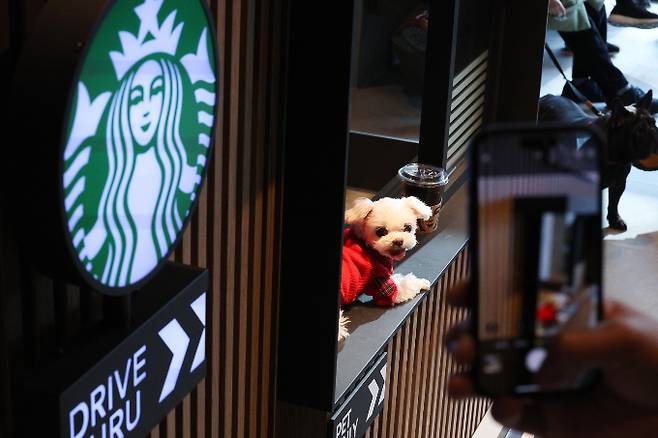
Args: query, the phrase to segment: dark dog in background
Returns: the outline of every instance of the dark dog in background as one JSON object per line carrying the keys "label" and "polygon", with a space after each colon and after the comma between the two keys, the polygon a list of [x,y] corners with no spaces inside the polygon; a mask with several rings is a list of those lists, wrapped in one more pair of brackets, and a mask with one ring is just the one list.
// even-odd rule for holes
{"label": "dark dog in background", "polygon": [[658,152],[658,131],[655,120],[648,110],[652,98],[651,89],[638,103],[633,106],[625,107],[620,100],[615,100],[611,106],[611,111],[600,117],[588,114],[580,106],[570,99],[559,96],[547,95],[541,98],[539,104],[539,121],[557,121],[578,124],[592,124],[597,126],[606,137],[607,143],[603,151],[604,163],[603,176],[603,186],[609,188],[609,200],[607,218],[610,228],[625,231],[628,227],[619,214],[618,209],[619,200],[625,189],[627,177],[633,164]]}

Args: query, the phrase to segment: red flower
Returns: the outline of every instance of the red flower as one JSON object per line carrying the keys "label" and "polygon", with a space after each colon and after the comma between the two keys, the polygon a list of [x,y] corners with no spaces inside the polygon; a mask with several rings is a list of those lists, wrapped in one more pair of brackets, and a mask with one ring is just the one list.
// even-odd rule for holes
{"label": "red flower", "polygon": [[545,325],[552,324],[556,322],[557,310],[555,306],[552,302],[548,302],[537,308],[537,319]]}

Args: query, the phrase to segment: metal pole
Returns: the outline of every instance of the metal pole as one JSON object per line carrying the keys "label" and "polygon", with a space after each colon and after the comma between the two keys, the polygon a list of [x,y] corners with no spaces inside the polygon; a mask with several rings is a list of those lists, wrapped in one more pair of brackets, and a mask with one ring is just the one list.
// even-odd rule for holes
{"label": "metal pole", "polygon": [[443,2],[436,0],[429,0],[429,19],[421,119],[419,147],[419,162],[445,167],[447,159],[447,151],[453,76],[454,70],[459,11],[459,0],[450,0]]}

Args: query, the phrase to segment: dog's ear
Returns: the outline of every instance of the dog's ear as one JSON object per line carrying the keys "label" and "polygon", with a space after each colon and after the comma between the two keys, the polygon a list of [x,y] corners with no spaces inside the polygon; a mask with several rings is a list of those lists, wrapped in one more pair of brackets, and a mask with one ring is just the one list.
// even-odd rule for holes
{"label": "dog's ear", "polygon": [[426,220],[430,218],[432,214],[431,208],[414,196],[403,198],[406,205],[413,211],[417,218],[422,218],[420,219]]}
{"label": "dog's ear", "polygon": [[345,222],[349,225],[356,223],[365,219],[372,210],[373,208],[373,203],[370,199],[363,197],[356,199],[353,204],[353,207],[345,212]]}
{"label": "dog's ear", "polygon": [[612,116],[613,117],[621,116],[623,115],[627,115],[629,112],[626,108],[621,99],[619,98],[614,98],[611,104]]}
{"label": "dog's ear", "polygon": [[651,89],[634,105],[638,108],[642,108],[648,111],[652,102],[653,96],[652,90]]}

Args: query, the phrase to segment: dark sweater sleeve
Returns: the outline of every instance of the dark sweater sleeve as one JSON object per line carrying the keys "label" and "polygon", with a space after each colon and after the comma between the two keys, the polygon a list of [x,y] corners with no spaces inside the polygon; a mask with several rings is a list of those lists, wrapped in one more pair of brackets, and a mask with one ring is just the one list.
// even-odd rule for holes
{"label": "dark sweater sleeve", "polygon": [[395,302],[397,296],[398,290],[396,285],[390,276],[385,273],[381,273],[385,275],[377,275],[369,282],[364,291],[368,295],[372,296],[376,304],[380,306],[392,306]]}

